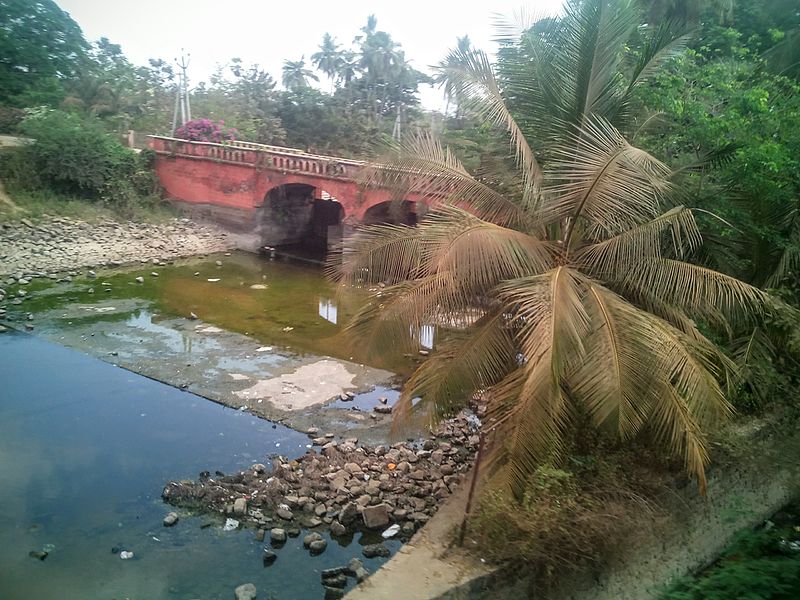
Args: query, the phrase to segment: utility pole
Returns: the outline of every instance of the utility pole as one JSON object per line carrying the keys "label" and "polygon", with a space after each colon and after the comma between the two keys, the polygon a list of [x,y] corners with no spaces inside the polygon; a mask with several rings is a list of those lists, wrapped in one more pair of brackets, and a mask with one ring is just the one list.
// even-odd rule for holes
{"label": "utility pole", "polygon": [[397,106],[397,113],[394,125],[392,136],[394,140],[399,142],[402,136],[402,125],[401,106],[399,103]]}
{"label": "utility pole", "polygon": [[184,56],[182,48],[180,63],[176,57],[175,62],[179,69],[175,106],[173,116],[172,129],[173,135],[177,127],[178,115],[180,111],[181,117],[181,125],[192,119],[191,114],[188,86],[187,69],[189,65],[190,54]]}

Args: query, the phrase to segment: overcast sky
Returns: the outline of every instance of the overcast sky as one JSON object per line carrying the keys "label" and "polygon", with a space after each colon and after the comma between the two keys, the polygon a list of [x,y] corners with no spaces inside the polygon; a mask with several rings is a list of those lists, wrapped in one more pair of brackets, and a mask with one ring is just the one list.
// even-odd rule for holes
{"label": "overcast sky", "polygon": [[[562,0],[378,0],[370,2],[350,0],[192,0],[55,0],[79,24],[88,40],[93,41],[103,36],[120,45],[128,58],[135,64],[145,64],[148,58],[174,59],[184,47],[191,55],[189,78],[194,83],[207,79],[217,63],[226,63],[233,57],[261,64],[279,83],[283,59],[296,60],[305,55],[307,62],[321,42],[324,33],[329,32],[343,45],[349,46],[371,13],[377,15],[378,29],[388,32],[402,47],[415,68],[423,71],[442,59],[460,36],[469,35],[475,46],[490,51],[495,49],[493,25],[498,14],[510,18],[522,9],[533,14],[551,14],[558,10]],[[421,95],[425,106],[437,109],[441,103],[439,90],[425,89]]]}

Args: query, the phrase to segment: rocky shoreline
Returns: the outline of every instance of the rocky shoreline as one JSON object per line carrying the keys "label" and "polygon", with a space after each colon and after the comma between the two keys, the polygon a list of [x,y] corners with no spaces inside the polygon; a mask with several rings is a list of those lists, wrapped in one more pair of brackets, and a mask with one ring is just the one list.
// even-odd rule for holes
{"label": "rocky shoreline", "polygon": [[45,216],[35,222],[23,218],[19,221],[0,223],[0,278],[17,280],[62,274],[93,267],[114,267],[143,262],[161,262],[173,259],[226,251],[234,248],[235,244],[227,232],[212,225],[200,224],[184,218],[175,218],[164,224],[106,221],[94,223],[63,217]]}
{"label": "rocky shoreline", "polygon": [[[414,442],[401,442],[390,445],[359,445],[356,439],[335,440],[333,434],[321,435],[314,428],[308,432],[310,447],[305,454],[294,460],[278,456],[270,470],[261,462],[235,474],[202,472],[196,481],[171,481],[165,487],[161,497],[171,505],[200,512],[218,514],[234,519],[237,524],[254,528],[257,539],[271,538],[273,547],[279,547],[286,535],[300,535],[300,527],[314,531],[327,531],[335,538],[347,538],[357,532],[372,531],[406,541],[427,521],[463,481],[472,464],[479,441],[477,418],[465,411],[441,424],[434,435]],[[388,550],[379,543],[362,547],[366,558],[388,554]],[[314,540],[305,545],[312,553],[324,551],[322,544],[311,545]]]}

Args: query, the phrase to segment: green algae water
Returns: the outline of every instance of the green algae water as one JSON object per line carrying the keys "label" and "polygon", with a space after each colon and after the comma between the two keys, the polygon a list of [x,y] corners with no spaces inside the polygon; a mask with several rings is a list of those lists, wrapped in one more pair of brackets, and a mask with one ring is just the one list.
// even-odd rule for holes
{"label": "green algae water", "polygon": [[[41,599],[230,599],[236,586],[249,581],[257,585],[259,599],[323,599],[319,570],[345,564],[351,557],[360,557],[371,572],[387,559],[363,559],[360,545],[376,541],[360,537],[342,542],[330,539],[327,552],[311,558],[302,546],[302,538],[290,538],[271,567],[262,566],[264,543],[255,541],[253,530],[224,531],[222,517],[181,513],[179,524],[165,529],[161,521],[170,508],[160,498],[162,487],[170,479],[193,478],[206,469],[234,472],[277,453],[291,457],[304,453],[308,440],[305,435],[217,404],[30,335],[8,332],[0,334],[0,597],[4,600]],[[120,550],[133,552],[133,559],[120,560]],[[48,552],[44,560],[29,556],[30,552]],[[391,541],[386,544],[395,552],[400,543]]]}
{"label": "green algae water", "polygon": [[126,320],[138,316],[155,323],[166,318],[195,316],[200,320],[224,330],[244,334],[268,346],[287,349],[300,356],[308,354],[338,358],[401,374],[409,373],[413,364],[407,356],[379,356],[368,351],[365,344],[355,343],[341,334],[345,324],[365,301],[364,292],[337,289],[325,278],[322,267],[293,261],[269,260],[251,254],[238,252],[230,255],[215,255],[205,259],[181,261],[169,266],[144,265],[92,279],[76,279],[66,284],[37,279],[28,287],[32,298],[13,308],[20,314],[33,313],[36,328],[44,318],[43,325],[49,334],[72,327]]}

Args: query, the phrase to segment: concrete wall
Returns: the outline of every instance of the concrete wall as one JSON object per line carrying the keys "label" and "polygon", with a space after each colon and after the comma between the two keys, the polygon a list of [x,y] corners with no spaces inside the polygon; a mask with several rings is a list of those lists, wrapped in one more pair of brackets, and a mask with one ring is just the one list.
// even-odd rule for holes
{"label": "concrete wall", "polygon": [[792,419],[789,425],[774,418],[768,422],[754,419],[738,423],[731,428],[722,442],[731,452],[712,465],[709,474],[709,489],[707,498],[702,498],[692,484],[681,489],[665,490],[667,517],[653,518],[652,525],[627,534],[622,545],[625,549],[590,573],[566,574],[553,590],[537,589],[533,582],[523,577],[512,582],[507,575],[486,576],[437,597],[442,600],[469,600],[503,598],[535,598],[543,600],[647,600],[656,598],[660,590],[675,578],[685,576],[708,566],[721,554],[740,530],[760,524],[781,508],[800,495],[800,430]]}

